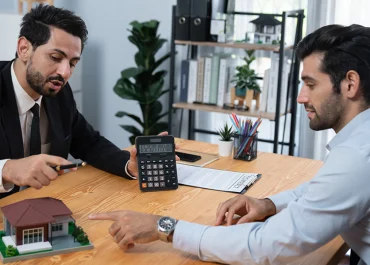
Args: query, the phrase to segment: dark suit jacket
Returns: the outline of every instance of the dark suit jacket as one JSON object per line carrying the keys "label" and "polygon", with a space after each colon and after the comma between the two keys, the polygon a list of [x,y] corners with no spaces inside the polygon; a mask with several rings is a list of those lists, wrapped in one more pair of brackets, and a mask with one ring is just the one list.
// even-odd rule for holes
{"label": "dark suit jacket", "polygon": [[[43,97],[43,103],[45,107],[48,118],[51,143],[51,149],[50,154],[67,158],[69,153],[74,157],[80,159],[97,168],[116,175],[128,178],[125,172],[125,166],[130,157],[129,152],[121,150],[97,132],[92,127],[78,111],[73,96],[70,86],[67,83],[64,88],[54,98],[48,97]],[[11,62],[0,62],[0,159],[16,159],[24,157],[24,151],[19,116],[14,90],[11,77]],[[6,193],[7,196],[12,193]]]}

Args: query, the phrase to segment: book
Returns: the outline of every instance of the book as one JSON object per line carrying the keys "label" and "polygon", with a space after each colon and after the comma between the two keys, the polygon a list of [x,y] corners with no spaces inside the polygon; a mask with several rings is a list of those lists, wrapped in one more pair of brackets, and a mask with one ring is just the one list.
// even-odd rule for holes
{"label": "book", "polygon": [[189,103],[193,103],[195,100],[196,102],[197,83],[197,74],[198,70],[197,69],[198,65],[198,61],[196,60],[189,60],[189,65],[188,84],[188,89],[187,102]]}
{"label": "book", "polygon": [[180,93],[180,102],[187,102],[188,100],[188,89],[189,71],[189,60],[182,60],[181,65],[181,74]]}

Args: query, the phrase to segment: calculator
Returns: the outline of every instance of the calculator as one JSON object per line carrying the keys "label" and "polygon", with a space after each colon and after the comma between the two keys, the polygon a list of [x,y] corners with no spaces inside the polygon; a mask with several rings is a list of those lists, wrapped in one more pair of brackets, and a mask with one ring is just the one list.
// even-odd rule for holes
{"label": "calculator", "polygon": [[140,136],[136,137],[135,143],[137,151],[138,172],[140,189],[145,192],[152,191],[173,190],[178,188],[178,182],[176,165],[176,161],[174,137],[166,135],[167,136]]}

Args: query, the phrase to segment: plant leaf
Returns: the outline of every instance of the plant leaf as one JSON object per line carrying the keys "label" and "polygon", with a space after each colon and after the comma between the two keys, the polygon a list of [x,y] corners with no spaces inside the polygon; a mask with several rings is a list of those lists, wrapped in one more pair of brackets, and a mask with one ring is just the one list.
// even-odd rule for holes
{"label": "plant leaf", "polygon": [[168,130],[168,123],[166,122],[159,122],[150,127],[149,131],[149,135],[156,135],[164,131]]}
{"label": "plant leaf", "polygon": [[127,116],[129,117],[138,123],[142,126],[143,126],[143,123],[140,118],[134,115],[123,111],[120,111],[116,113],[116,117],[123,118],[121,117]]}
{"label": "plant leaf", "polygon": [[141,131],[134,126],[130,125],[121,125],[119,126],[128,132],[133,134],[134,135],[141,135]]}

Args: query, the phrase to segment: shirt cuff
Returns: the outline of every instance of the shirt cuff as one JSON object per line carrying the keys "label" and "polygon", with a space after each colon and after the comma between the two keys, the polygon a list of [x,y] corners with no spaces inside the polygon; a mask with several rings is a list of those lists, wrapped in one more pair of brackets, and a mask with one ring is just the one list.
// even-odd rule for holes
{"label": "shirt cuff", "polygon": [[200,243],[204,232],[207,228],[207,226],[202,225],[194,223],[187,222],[179,220],[176,225],[174,233],[173,242],[173,247],[180,250],[196,255],[201,259],[200,247]]}
{"label": "shirt cuff", "polygon": [[285,208],[286,208],[289,203],[295,199],[288,193],[290,192],[282,192],[277,194],[276,194],[269,197],[267,198],[269,199],[275,204],[276,210],[276,214]]}
{"label": "shirt cuff", "polygon": [[128,166],[129,162],[128,160],[125,166],[125,172],[127,175],[129,177],[133,179],[137,179],[137,178],[131,175],[128,171]]}
{"label": "shirt cuff", "polygon": [[12,183],[3,183],[3,180],[2,171],[5,164],[9,159],[3,159],[5,160],[0,160],[0,193],[10,192],[14,187],[14,184]]}

